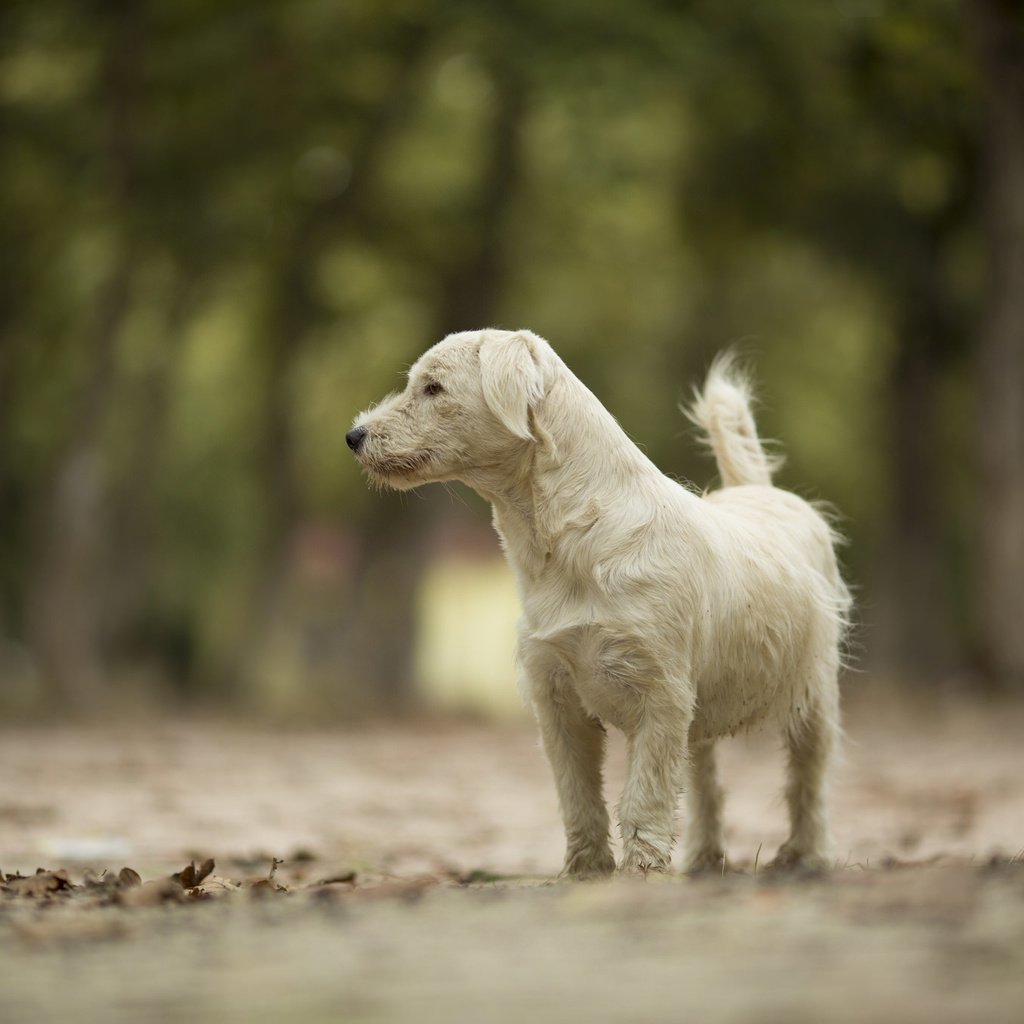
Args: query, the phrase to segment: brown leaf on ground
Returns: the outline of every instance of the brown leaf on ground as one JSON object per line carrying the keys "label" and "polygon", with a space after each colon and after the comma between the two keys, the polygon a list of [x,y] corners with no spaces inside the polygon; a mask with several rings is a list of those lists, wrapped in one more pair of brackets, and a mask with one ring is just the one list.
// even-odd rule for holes
{"label": "brown leaf on ground", "polygon": [[275,877],[278,869],[285,861],[271,856],[271,866],[267,875],[248,879],[243,884],[243,888],[249,890],[253,896],[260,897],[273,893],[285,893],[289,891],[287,887],[277,882]]}
{"label": "brown leaf on ground", "polygon": [[87,868],[83,873],[82,884],[86,892],[92,895],[109,896],[123,889],[133,888],[142,884],[141,876],[133,869],[124,866],[118,874],[111,874],[105,869],[98,874]]}
{"label": "brown leaf on ground", "polygon": [[174,873],[170,878],[180,885],[182,889],[192,889],[200,885],[205,878],[210,875],[215,867],[215,862],[212,858],[208,858],[197,867],[194,860],[180,872]]}
{"label": "brown leaf on ground", "polygon": [[67,892],[75,888],[69,878],[66,870],[48,871],[39,867],[33,876],[7,876],[0,887],[4,891],[18,895],[40,898],[48,898],[57,893]]}
{"label": "brown leaf on ground", "polygon": [[318,880],[309,887],[314,888],[341,884],[354,885],[357,879],[357,872],[354,870],[349,870]]}
{"label": "brown leaf on ground", "polygon": [[241,883],[225,877],[216,875],[210,875],[205,877],[202,883],[197,889],[198,894],[210,896],[217,896],[239,892],[242,888]]}
{"label": "brown leaf on ground", "polygon": [[126,866],[121,869],[118,875],[118,879],[122,887],[127,888],[132,888],[140,886],[142,882],[141,876],[132,868]]}

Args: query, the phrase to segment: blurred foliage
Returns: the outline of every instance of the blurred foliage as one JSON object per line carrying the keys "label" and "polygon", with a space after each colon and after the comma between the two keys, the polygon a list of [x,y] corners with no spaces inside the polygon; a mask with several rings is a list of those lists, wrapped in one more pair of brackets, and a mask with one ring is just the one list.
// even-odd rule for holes
{"label": "blurred foliage", "polygon": [[[763,425],[789,455],[781,482],[843,510],[849,574],[898,630],[903,601],[926,601],[925,631],[944,631],[942,671],[969,665],[977,627],[972,610],[972,357],[986,276],[978,204],[984,97],[964,8],[942,0],[638,3],[440,0],[239,2],[235,0],[53,0],[8,3],[0,17],[0,218],[0,575],[4,672],[10,687],[85,702],[99,698],[117,667],[148,671],[185,693],[200,683],[230,701],[244,697],[280,624],[317,619],[315,649],[327,644],[321,699],[341,666],[366,685],[395,672],[351,653],[360,634],[397,646],[395,611],[372,578],[379,554],[433,535],[433,504],[369,493],[344,449],[343,434],[354,413],[400,383],[400,372],[442,332],[494,323],[543,333],[665,471],[704,486],[712,476],[675,409],[717,348],[734,343],[752,357],[764,400]],[[430,551],[404,552],[407,579],[388,569],[392,605],[414,609],[416,582]],[[924,595],[883,599],[892,566],[920,577]],[[927,574],[899,562],[907,535],[928,537]],[[927,421],[901,425],[900,408],[927,409]],[[913,636],[902,669],[928,645]],[[923,512],[900,488],[924,491]]]}

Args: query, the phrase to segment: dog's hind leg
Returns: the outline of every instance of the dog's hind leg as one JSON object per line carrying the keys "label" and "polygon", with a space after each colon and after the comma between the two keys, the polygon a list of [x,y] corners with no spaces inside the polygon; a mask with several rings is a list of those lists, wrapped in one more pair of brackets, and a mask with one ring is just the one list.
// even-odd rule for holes
{"label": "dog's hind leg", "polygon": [[691,715],[681,709],[660,705],[640,717],[636,728],[628,733],[628,777],[619,805],[619,825],[623,843],[623,859],[621,867],[624,872],[665,871],[669,869],[675,833],[675,818]]}
{"label": "dog's hind leg", "polygon": [[553,771],[566,835],[566,853],[563,874],[579,878],[610,874],[616,867],[610,845],[610,821],[602,790],[602,766],[605,749],[605,730],[600,721],[587,713],[568,680],[552,675],[529,678],[529,689],[544,748]]}
{"label": "dog's hind leg", "polygon": [[788,753],[786,798],[790,820],[790,835],[769,867],[780,869],[793,867],[820,870],[829,866],[831,854],[827,801],[828,772],[839,739],[838,685],[834,666],[823,670],[787,724],[784,737]]}
{"label": "dog's hind leg", "polygon": [[692,874],[712,870],[719,871],[725,863],[721,819],[722,791],[717,779],[714,745],[710,742],[690,747],[689,759],[686,765],[686,785],[685,789],[687,816],[685,823],[685,838],[683,863],[684,871]]}

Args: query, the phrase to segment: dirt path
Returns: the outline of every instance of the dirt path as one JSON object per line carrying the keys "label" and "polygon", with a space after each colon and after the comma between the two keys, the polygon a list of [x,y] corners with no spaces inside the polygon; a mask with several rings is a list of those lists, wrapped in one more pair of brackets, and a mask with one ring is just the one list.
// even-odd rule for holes
{"label": "dirt path", "polygon": [[[78,883],[87,869],[132,867],[145,879],[162,877],[194,857],[215,857],[217,876],[235,880],[267,875],[273,857],[284,859],[272,884],[204,900],[137,905],[81,888],[47,898],[7,895],[0,903],[0,1021],[419,1021],[619,1020],[786,1021],[1019,1021],[1024,1019],[1024,709],[933,703],[917,708],[864,696],[847,714],[847,762],[834,788],[838,867],[827,878],[801,882],[768,878],[751,870],[782,840],[781,760],[770,737],[733,742],[723,752],[730,856],[746,872],[701,881],[673,878],[591,885],[547,884],[560,865],[561,840],[553,789],[530,726],[380,725],[353,730],[277,730],[206,722],[134,723],[87,728],[44,727],[0,732],[0,868],[10,874],[64,866]],[[621,779],[622,746],[614,743],[609,774],[612,795]]]}

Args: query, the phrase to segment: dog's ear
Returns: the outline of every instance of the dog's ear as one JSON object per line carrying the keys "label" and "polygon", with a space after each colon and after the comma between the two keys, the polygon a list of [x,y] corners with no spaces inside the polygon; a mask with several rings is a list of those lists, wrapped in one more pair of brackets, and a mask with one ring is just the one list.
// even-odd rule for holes
{"label": "dog's ear", "polygon": [[544,395],[546,388],[546,344],[530,332],[522,331],[514,334],[484,331],[480,349],[481,382],[484,397],[489,407],[503,425],[517,437],[528,440],[533,439],[529,423],[529,411]]}

